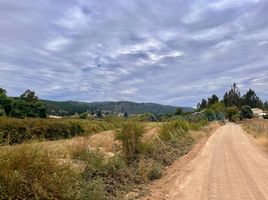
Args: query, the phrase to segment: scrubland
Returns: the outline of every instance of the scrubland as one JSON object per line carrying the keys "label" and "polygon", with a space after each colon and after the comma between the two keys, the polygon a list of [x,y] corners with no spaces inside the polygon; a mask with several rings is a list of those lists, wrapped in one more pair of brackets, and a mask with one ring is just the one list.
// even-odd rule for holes
{"label": "scrubland", "polygon": [[72,120],[62,119],[58,120],[42,119],[20,119],[0,118],[1,145],[0,150],[0,199],[98,199],[133,199],[146,192],[145,186],[152,180],[160,178],[168,166],[181,156],[187,154],[198,140],[209,135],[215,123],[210,124],[205,120],[196,121],[179,119],[166,122],[156,123],[139,122],[134,120],[117,119],[95,120]]}

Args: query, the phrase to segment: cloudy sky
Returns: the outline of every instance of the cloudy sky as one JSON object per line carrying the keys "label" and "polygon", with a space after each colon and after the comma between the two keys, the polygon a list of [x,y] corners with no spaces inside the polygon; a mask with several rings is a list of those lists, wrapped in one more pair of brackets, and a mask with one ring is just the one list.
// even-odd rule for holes
{"label": "cloudy sky", "polygon": [[214,93],[221,97],[233,82],[237,82],[242,92],[249,88],[253,88],[262,99],[268,99],[268,0],[262,0],[18,0],[0,0],[0,87],[5,88],[10,96],[18,95],[28,88],[35,91],[40,98],[56,100],[104,101],[117,100],[128,100],[140,102],[155,102],[165,104],[189,106],[195,106],[197,101]]}

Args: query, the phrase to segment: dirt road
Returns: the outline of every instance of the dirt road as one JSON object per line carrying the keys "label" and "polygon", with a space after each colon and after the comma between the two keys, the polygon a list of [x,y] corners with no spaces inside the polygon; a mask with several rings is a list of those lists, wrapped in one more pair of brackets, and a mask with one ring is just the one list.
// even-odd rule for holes
{"label": "dirt road", "polygon": [[163,182],[159,181],[154,188],[158,188],[154,191],[152,191],[150,196],[144,199],[160,200],[158,199],[185,200],[232,200],[252,200],[268,200],[268,155],[264,151],[254,144],[251,138],[247,136],[239,125],[229,123],[217,130],[209,139],[198,155],[184,166],[179,169]]}

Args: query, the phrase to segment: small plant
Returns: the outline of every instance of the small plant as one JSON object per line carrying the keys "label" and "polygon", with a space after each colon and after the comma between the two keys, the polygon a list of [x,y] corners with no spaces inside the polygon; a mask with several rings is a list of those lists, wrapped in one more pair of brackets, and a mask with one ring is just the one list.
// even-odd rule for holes
{"label": "small plant", "polygon": [[122,142],[122,148],[124,156],[128,163],[136,159],[139,152],[139,145],[140,147],[142,137],[145,131],[144,127],[141,123],[133,121],[127,121],[127,122],[123,124],[121,129],[117,132],[116,137],[116,139]]}
{"label": "small plant", "polygon": [[148,173],[148,179],[150,180],[159,179],[162,175],[162,168],[161,164],[154,162],[151,167],[151,168]]}

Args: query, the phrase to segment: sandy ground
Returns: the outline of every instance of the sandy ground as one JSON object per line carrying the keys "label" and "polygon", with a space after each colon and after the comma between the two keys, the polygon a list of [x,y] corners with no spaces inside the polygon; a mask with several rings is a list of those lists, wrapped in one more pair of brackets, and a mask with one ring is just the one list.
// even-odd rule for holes
{"label": "sandy ground", "polygon": [[163,178],[152,185],[150,194],[143,199],[152,200],[168,199],[173,200],[205,200],[209,199],[214,200],[228,200],[232,199],[237,200],[249,200],[253,199],[258,200],[263,200],[268,199],[268,157],[267,153],[257,146],[250,137],[248,137],[239,125],[229,123],[220,128],[210,137],[206,143],[201,141],[190,153],[175,163]]}

